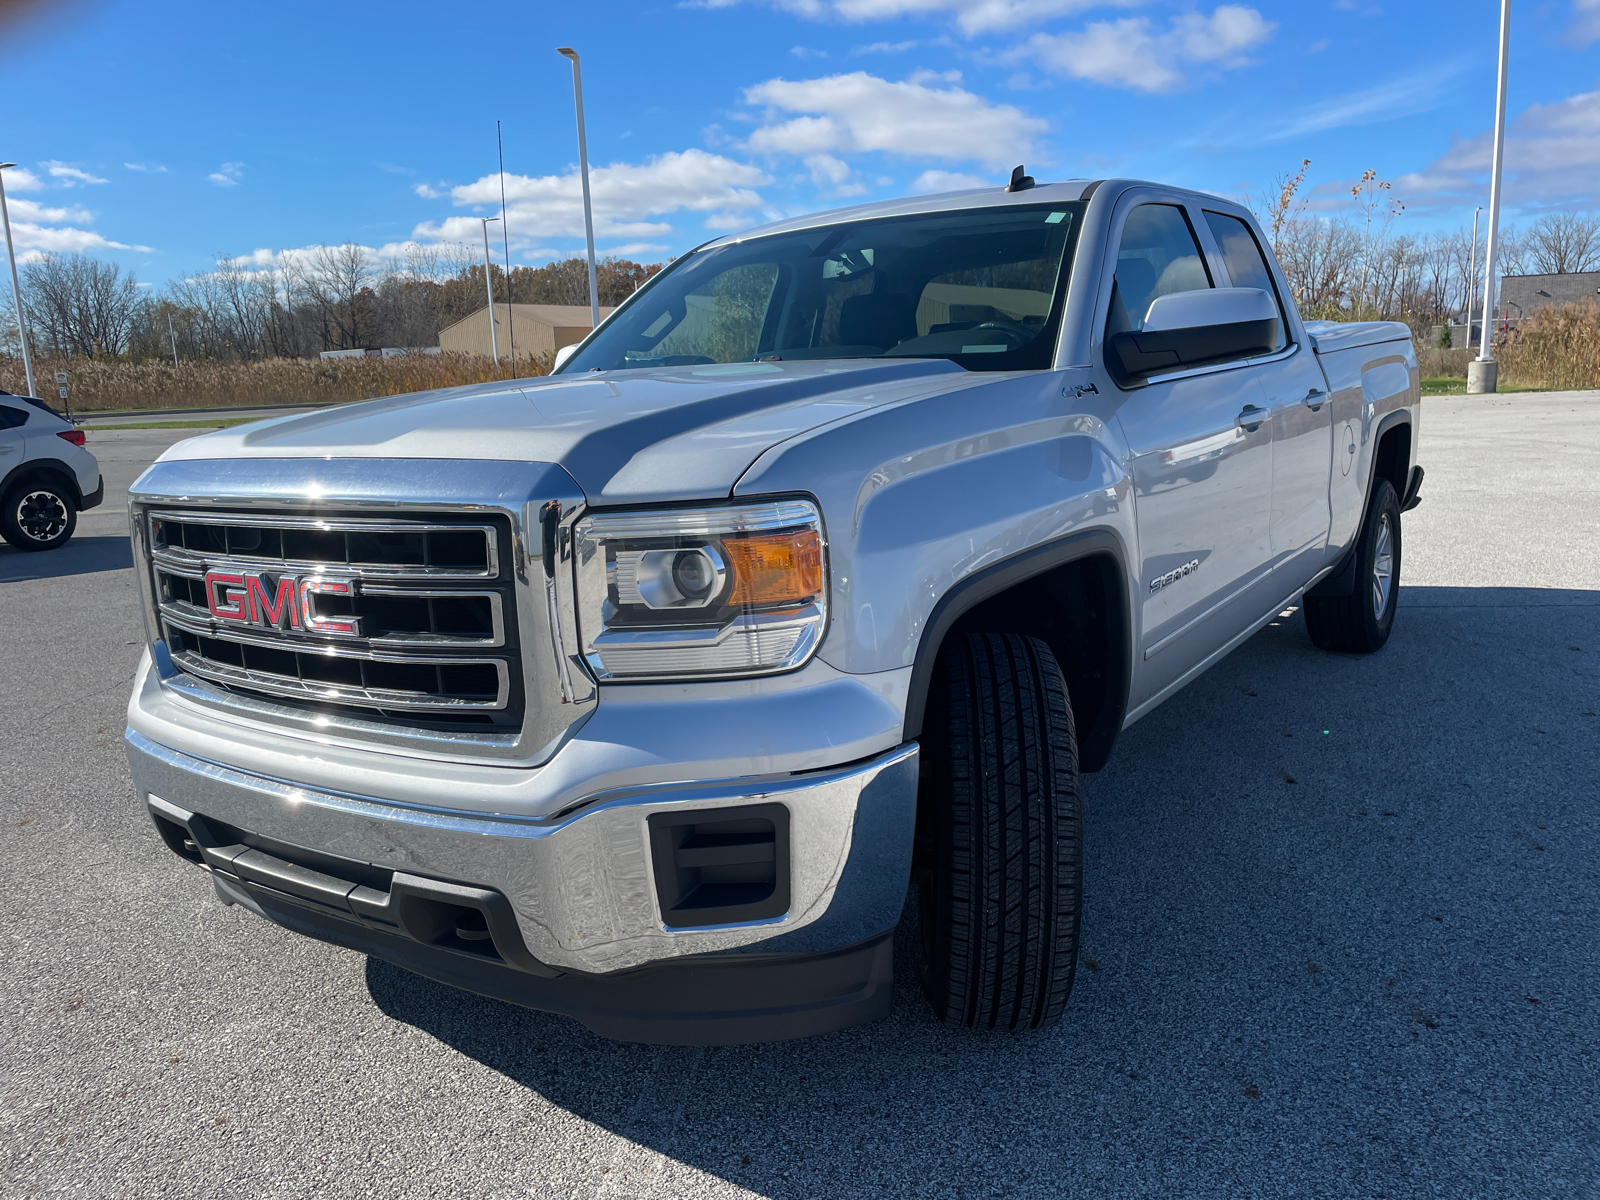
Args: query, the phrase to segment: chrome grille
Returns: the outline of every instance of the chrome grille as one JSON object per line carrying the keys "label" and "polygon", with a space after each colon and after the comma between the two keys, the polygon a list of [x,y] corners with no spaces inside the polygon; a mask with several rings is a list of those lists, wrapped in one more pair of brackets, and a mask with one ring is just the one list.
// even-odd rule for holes
{"label": "chrome grille", "polygon": [[226,690],[412,726],[521,728],[523,709],[513,578],[501,565],[510,560],[510,523],[485,520],[237,513],[160,508],[146,514],[156,622],[176,668]]}

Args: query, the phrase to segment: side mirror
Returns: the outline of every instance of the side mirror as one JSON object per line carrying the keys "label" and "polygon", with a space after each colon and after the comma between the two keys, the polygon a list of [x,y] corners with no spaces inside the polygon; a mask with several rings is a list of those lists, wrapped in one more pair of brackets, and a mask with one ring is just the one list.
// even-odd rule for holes
{"label": "side mirror", "polygon": [[1229,288],[1180,292],[1161,296],[1151,304],[1142,330],[1112,334],[1107,347],[1108,366],[1131,381],[1168,371],[1232,361],[1270,352],[1278,345],[1281,325],[1277,304],[1269,292],[1253,288]]}
{"label": "side mirror", "polygon": [[552,373],[559,371],[564,364],[576,353],[577,343],[572,343],[561,347],[555,351],[552,367]]}

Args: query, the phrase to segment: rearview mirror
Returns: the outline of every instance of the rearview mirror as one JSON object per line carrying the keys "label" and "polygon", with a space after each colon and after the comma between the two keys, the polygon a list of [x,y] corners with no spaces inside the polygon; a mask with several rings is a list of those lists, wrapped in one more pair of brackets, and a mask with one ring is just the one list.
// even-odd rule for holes
{"label": "rearview mirror", "polygon": [[552,368],[552,373],[559,370],[576,352],[577,344],[573,343],[558,348],[555,352]]}
{"label": "rearview mirror", "polygon": [[1159,297],[1151,304],[1142,330],[1116,333],[1110,337],[1107,349],[1108,367],[1130,381],[1176,370],[1231,361],[1271,352],[1280,342],[1280,317],[1275,299],[1262,288],[1229,288],[1178,292]]}

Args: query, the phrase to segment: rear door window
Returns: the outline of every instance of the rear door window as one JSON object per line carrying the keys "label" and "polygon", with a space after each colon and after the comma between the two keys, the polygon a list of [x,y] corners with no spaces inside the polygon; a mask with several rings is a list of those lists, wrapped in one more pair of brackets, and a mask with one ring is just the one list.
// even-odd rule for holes
{"label": "rear door window", "polygon": [[1205,219],[1221,250],[1233,287],[1262,289],[1275,298],[1280,312],[1280,333],[1276,349],[1282,349],[1286,342],[1287,323],[1282,312],[1282,302],[1260,247],[1248,225],[1237,217],[1206,211]]}
{"label": "rear door window", "polygon": [[0,406],[0,429],[6,429],[19,427],[25,424],[28,419],[27,411],[6,406]]}
{"label": "rear door window", "polygon": [[1115,271],[1115,285],[1106,334],[1142,330],[1151,304],[1161,296],[1188,291],[1210,289],[1213,285],[1200,248],[1183,207],[1153,203],[1136,206],[1125,219]]}

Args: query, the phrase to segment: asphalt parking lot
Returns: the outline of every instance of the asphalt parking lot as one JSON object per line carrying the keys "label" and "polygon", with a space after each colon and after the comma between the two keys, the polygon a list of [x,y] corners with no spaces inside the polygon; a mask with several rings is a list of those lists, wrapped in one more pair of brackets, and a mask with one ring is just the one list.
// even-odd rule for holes
{"label": "asphalt parking lot", "polygon": [[1367,660],[1319,653],[1288,615],[1125,735],[1109,768],[1087,780],[1085,962],[1062,1024],[1028,1037],[978,1034],[939,1027],[903,979],[892,1019],[817,1039],[756,1047],[683,1050],[605,1042],[571,1021],[470,996],[284,931],[214,899],[206,877],[162,848],[132,796],[121,745],[124,705],[140,641],[122,502],[139,469],[185,430],[90,432],[108,480],[106,506],[84,515],[75,542],[49,557],[0,549],[0,703],[10,715],[0,747],[0,1009],[0,1195],[124,1197],[1239,1197],[1600,1197],[1600,431],[1600,392],[1427,400],[1422,423],[1423,505],[1405,518],[1401,610],[1389,647]]}

